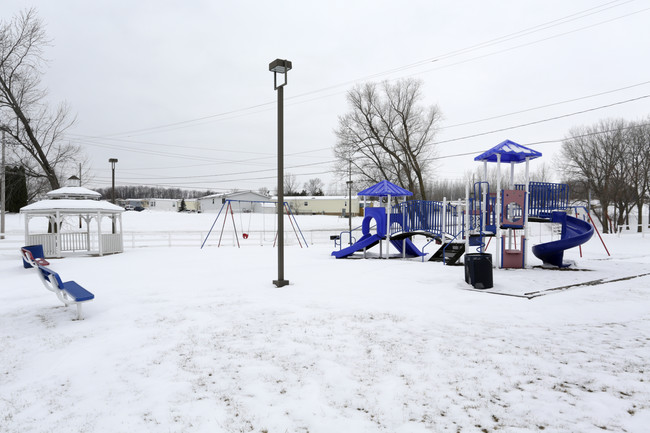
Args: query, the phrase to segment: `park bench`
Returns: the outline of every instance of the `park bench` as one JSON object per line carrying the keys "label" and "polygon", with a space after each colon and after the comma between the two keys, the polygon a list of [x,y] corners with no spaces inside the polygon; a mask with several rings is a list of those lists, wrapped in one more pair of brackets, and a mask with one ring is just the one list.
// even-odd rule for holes
{"label": "park bench", "polygon": [[77,305],[77,320],[83,320],[82,308],[82,304],[94,299],[94,294],[90,292],[74,281],[63,282],[58,273],[45,266],[38,263],[29,251],[23,248],[21,250],[24,260],[28,262],[36,271],[42,283],[47,290],[55,293],[58,299],[66,305]]}

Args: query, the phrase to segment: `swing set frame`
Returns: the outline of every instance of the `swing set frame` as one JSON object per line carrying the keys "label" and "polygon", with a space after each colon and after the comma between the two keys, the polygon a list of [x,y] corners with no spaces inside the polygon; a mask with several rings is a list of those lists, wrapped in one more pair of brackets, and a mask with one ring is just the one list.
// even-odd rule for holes
{"label": "swing set frame", "polygon": [[[216,224],[223,211],[224,217],[217,247],[220,247],[227,219],[229,214],[232,222],[234,234],[237,243],[237,247],[241,248],[239,237],[235,221],[233,207],[233,203],[237,203],[240,215],[240,223],[242,226],[242,237],[247,240],[250,234],[244,231],[243,222],[241,217],[242,209],[242,203],[247,203],[251,205],[251,214],[255,211],[255,204],[275,204],[277,207],[277,202],[273,201],[237,200],[225,199],[212,225],[201,246],[201,250],[206,243]],[[297,240],[302,249],[303,243],[308,249],[308,244],[300,228],[294,215],[291,211],[290,207],[287,202],[284,202],[285,214],[288,217]],[[272,247],[276,246],[278,236],[277,227]],[[250,229],[250,223],[252,215],[249,215],[249,225],[248,229]]]}

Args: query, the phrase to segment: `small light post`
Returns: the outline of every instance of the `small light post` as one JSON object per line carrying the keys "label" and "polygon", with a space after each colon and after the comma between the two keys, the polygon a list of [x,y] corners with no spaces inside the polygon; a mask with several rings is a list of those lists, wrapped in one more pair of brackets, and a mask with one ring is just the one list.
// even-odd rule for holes
{"label": "small light post", "polygon": [[[289,284],[289,281],[284,279],[284,188],[283,159],[283,88],[287,83],[287,72],[292,69],[292,65],[291,61],[280,59],[276,59],[269,64],[269,69],[274,75],[274,89],[277,90],[278,100],[277,107],[277,117],[278,121],[277,132],[277,190],[278,195],[277,204],[278,249],[278,279],[273,281],[274,285],[279,288]],[[284,82],[278,85],[277,74],[284,74]]]}
{"label": "small light post", "polygon": [[349,232],[350,236],[349,237],[349,245],[352,245],[352,194],[351,194],[353,182],[350,180],[346,182],[346,183],[348,187],[349,197],[348,202],[349,206],[348,206]]}
{"label": "small light post", "polygon": [[118,159],[114,158],[110,158],[108,163],[111,163],[112,173],[112,202],[114,205],[116,201],[115,196],[115,165],[118,161]]}

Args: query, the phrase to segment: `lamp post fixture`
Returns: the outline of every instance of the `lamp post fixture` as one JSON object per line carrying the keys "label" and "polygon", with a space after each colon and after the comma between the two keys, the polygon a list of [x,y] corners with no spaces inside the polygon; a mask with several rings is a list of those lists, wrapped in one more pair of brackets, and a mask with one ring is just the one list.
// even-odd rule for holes
{"label": "lamp post fixture", "polygon": [[[280,59],[276,59],[269,64],[269,69],[274,75],[274,88],[277,92],[278,97],[277,110],[278,121],[277,132],[277,214],[278,240],[278,279],[273,281],[274,285],[279,288],[289,284],[289,281],[284,279],[284,184],[283,161],[283,88],[287,83],[287,72],[292,69],[292,65],[291,61]],[[280,74],[284,75],[284,83],[278,84],[277,75]]]}
{"label": "lamp post fixture", "polygon": [[112,202],[114,205],[116,201],[115,198],[115,165],[118,161],[118,159],[114,158],[110,158],[108,163],[111,163],[112,173]]}

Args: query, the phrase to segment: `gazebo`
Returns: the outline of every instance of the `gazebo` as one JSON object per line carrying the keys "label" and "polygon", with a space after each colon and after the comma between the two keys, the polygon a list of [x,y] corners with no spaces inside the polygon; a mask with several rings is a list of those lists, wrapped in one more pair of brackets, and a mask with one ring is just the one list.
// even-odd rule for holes
{"label": "gazebo", "polygon": [[[102,196],[96,192],[82,187],[72,186],[58,189],[49,192],[46,199],[21,208],[20,213],[25,215],[25,245],[42,244],[45,258],[64,257],[79,255],[100,255],[123,252],[122,214],[125,210],[121,207],[98,199]],[[36,223],[36,219],[45,219],[44,224],[40,225]]]}

